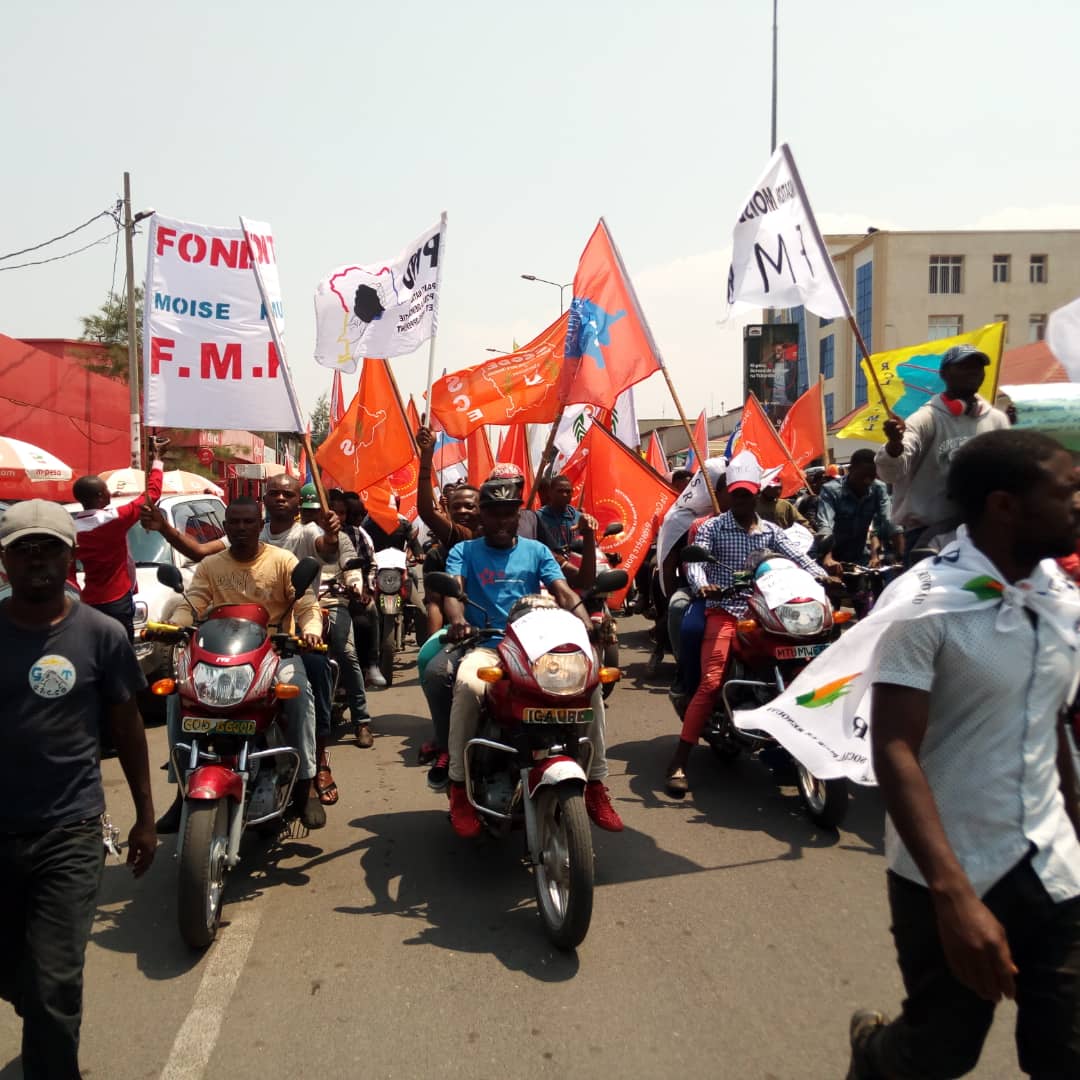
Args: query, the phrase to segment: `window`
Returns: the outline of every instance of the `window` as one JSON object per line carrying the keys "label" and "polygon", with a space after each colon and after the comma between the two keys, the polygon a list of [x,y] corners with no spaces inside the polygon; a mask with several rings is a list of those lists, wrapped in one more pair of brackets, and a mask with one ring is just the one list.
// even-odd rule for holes
{"label": "window", "polygon": [[1011,257],[1007,254],[999,254],[993,256],[992,271],[992,279],[993,283],[1008,283],[1010,279],[1010,263]]}
{"label": "window", "polygon": [[1032,314],[1029,317],[1029,327],[1028,342],[1033,343],[1044,340],[1046,329],[1046,313]]}
{"label": "window", "polygon": [[962,282],[963,256],[955,255],[931,255],[929,262],[929,294],[958,294],[962,292]]}
{"label": "window", "polygon": [[1008,342],[1009,322],[1008,314],[1003,313],[1001,314],[995,314],[991,320],[996,323],[999,322],[1004,324],[1003,340],[1003,344]]}
{"label": "window", "polygon": [[819,340],[819,372],[822,377],[828,379],[834,377],[835,367],[835,337],[831,334]]}
{"label": "window", "polygon": [[795,323],[798,329],[797,378],[797,393],[802,394],[808,387],[808,374],[805,309],[802,305],[791,309],[791,321]]}
{"label": "window", "polygon": [[[856,293],[855,316],[857,325],[866,347],[868,354],[873,352],[872,329],[873,299],[873,261],[864,264],[856,269]],[[857,363],[855,369],[855,406],[866,404],[868,399],[867,380],[861,364]],[[861,356],[857,344],[854,353],[857,358]]]}
{"label": "window", "polygon": [[963,320],[962,315],[934,315],[929,317],[928,324],[928,340],[934,340],[956,336],[963,332]]}
{"label": "window", "polygon": [[1030,255],[1029,274],[1029,281],[1033,284],[1046,284],[1048,279],[1047,270],[1048,257],[1044,254]]}
{"label": "window", "polygon": [[828,393],[824,395],[824,405],[826,424],[830,425],[834,423],[834,393]]}

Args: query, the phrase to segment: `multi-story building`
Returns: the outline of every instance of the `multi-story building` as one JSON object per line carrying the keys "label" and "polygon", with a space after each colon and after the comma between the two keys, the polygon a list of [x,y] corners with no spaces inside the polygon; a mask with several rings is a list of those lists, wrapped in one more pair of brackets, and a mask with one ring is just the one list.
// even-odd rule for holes
{"label": "multi-story building", "polygon": [[[1048,313],[1080,296],[1080,230],[897,232],[871,229],[864,235],[840,235],[824,237],[869,352],[879,352],[963,333],[995,321],[1007,322],[1005,348],[1043,340]],[[868,389],[851,329],[842,319],[824,320],[800,308],[765,313],[766,320],[797,323],[800,327],[800,381],[803,385],[824,375],[826,417],[830,425],[867,401]]]}

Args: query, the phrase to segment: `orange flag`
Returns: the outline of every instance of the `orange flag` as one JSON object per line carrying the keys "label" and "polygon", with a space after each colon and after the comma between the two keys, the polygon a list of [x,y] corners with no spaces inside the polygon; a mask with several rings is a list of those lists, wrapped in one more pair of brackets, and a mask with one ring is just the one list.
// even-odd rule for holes
{"label": "orange flag", "polygon": [[790,408],[779,429],[779,436],[789,450],[796,465],[803,469],[814,459],[827,456],[827,435],[825,426],[822,384],[819,380],[800,396]]}
{"label": "orange flag", "polygon": [[468,477],[468,483],[477,488],[487,479],[495,465],[495,459],[492,453],[486,429],[481,426],[469,434],[466,438]]}
{"label": "orange flag", "polygon": [[646,457],[648,464],[658,473],[662,476],[666,476],[668,471],[667,459],[656,431],[652,431]]}
{"label": "orange flag", "polygon": [[420,429],[420,418],[412,395],[410,394],[408,403],[406,409],[407,420],[410,428],[414,435]]}
{"label": "orange flag", "polygon": [[[635,452],[597,423],[590,426],[564,470],[574,483],[574,502],[597,519],[601,532],[609,523],[620,522],[624,531],[599,542],[604,552],[618,552],[621,556],[619,567],[627,572],[631,581],[648,555],[657,527],[677,498],[674,489],[652,471]],[[625,590],[613,595],[611,607],[620,607],[626,594]]]}
{"label": "orange flag", "polygon": [[806,484],[805,478],[797,464],[793,462],[787,447],[780,438],[757,398],[751,393],[744,406],[737,449],[751,450],[765,471],[782,466],[780,477],[782,494],[786,496],[793,494]]}
{"label": "orange flag", "polygon": [[410,522],[415,521],[418,515],[417,495],[419,472],[419,457],[414,457],[409,463],[389,475],[386,480],[391,490],[398,500],[398,512],[407,518]]}
{"label": "orange flag", "polygon": [[566,404],[586,403],[610,410],[621,392],[660,369],[662,362],[619,253],[602,217],[581,256],[573,285],[573,295],[566,332],[565,360],[559,399]]}
{"label": "orange flag", "polygon": [[377,524],[386,532],[393,532],[398,526],[398,511],[395,505],[394,494],[389,482],[389,478],[383,478],[364,488],[358,492],[364,504],[366,511]]}
{"label": "orange flag", "polygon": [[708,430],[706,413],[703,409],[693,429],[693,439],[686,458],[685,467],[695,472],[700,468],[703,460],[708,457]]}
{"label": "orange flag", "polygon": [[317,452],[316,459],[320,467],[338,479],[341,484],[358,492],[373,485],[409,463],[414,458],[416,451],[405,413],[384,359],[365,358],[359,388],[341,421],[330,434]]}
{"label": "orange flag", "polygon": [[516,424],[510,426],[500,447],[498,458],[498,462],[514,464],[521,470],[525,478],[525,492],[526,496],[532,489],[534,479],[528,445],[526,424]]}
{"label": "orange flag", "polygon": [[521,349],[475,366],[454,372],[436,381],[431,390],[431,412],[451,437],[463,438],[484,424],[498,425],[553,422],[559,413],[557,385],[562,368],[568,314],[564,314],[541,334]]}

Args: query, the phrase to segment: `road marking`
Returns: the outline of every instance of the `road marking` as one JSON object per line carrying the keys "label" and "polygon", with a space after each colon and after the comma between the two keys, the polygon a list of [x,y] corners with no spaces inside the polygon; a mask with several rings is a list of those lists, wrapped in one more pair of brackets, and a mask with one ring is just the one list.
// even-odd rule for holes
{"label": "road marking", "polygon": [[230,922],[220,932],[208,955],[205,971],[195,996],[194,1004],[176,1036],[168,1059],[161,1074],[161,1080],[202,1080],[220,1034],[224,1017],[249,954],[261,919],[261,906],[249,902],[229,908]]}

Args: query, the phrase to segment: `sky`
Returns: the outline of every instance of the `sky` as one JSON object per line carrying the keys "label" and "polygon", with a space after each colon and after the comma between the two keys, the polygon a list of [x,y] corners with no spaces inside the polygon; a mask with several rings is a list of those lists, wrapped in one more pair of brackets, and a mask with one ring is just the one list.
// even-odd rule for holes
{"label": "sky", "polygon": [[[571,282],[580,253],[601,214],[607,219],[687,413],[734,407],[741,398],[741,326],[725,318],[725,289],[732,225],[769,156],[771,0],[576,0],[527,5],[461,0],[402,4],[250,2],[163,4],[37,0],[6,7],[1,53],[0,255],[48,239],[114,204],[129,170],[135,207],[205,224],[234,225],[241,214],[273,225],[280,264],[290,366],[307,409],[330,383],[330,372],[314,364],[313,292],[318,279],[336,265],[391,258],[446,210],[449,216],[436,356],[437,370],[467,367],[535,336],[558,315],[559,292],[521,274]],[[779,138],[791,145],[822,229],[1080,227],[1080,128],[1075,119],[1075,42],[1080,39],[1080,5],[1073,0],[912,0],[902,5],[865,0],[779,0]],[[77,337],[82,317],[123,286],[123,251],[110,242],[42,267],[0,272],[0,332],[17,337]],[[675,418],[671,397],[659,373],[637,387],[638,416]],[[392,361],[402,391],[420,396],[426,382],[427,349]],[[35,255],[61,254],[110,232],[107,219]],[[136,237],[136,279],[145,271],[145,235]]]}

